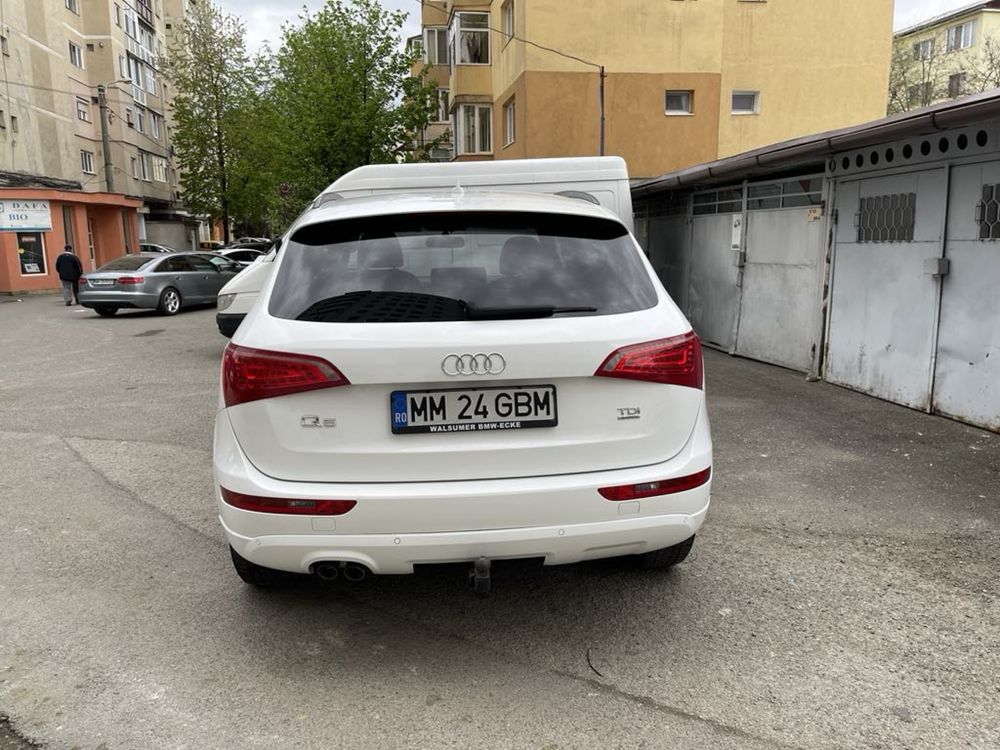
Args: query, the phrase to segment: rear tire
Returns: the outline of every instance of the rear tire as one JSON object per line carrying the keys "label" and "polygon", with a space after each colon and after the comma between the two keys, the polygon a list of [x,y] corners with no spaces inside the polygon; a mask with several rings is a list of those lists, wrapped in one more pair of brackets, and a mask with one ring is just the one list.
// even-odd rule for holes
{"label": "rear tire", "polygon": [[182,300],[180,293],[175,288],[169,287],[161,292],[157,309],[161,315],[173,315],[180,311]]}
{"label": "rear tire", "polygon": [[638,556],[639,566],[645,569],[668,569],[680,563],[686,559],[694,543],[695,536],[693,535],[682,542],[669,547],[651,551]]}
{"label": "rear tire", "polygon": [[230,547],[232,562],[237,573],[244,583],[255,586],[266,587],[282,585],[292,580],[295,576],[286,572],[260,566],[247,560],[238,554],[234,548]]}
{"label": "rear tire", "polygon": [[117,313],[119,308],[112,306],[95,306],[94,310],[99,316],[107,318],[112,317]]}

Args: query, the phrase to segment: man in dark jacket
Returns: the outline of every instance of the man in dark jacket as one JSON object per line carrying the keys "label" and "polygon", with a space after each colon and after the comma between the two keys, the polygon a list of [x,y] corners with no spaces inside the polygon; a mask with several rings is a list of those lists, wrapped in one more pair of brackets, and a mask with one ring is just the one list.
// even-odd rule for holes
{"label": "man in dark jacket", "polygon": [[79,304],[78,298],[79,292],[79,280],[83,274],[83,269],[80,260],[75,256],[71,245],[66,245],[62,254],[56,259],[56,269],[62,284],[63,294],[65,305],[69,306],[74,303]]}

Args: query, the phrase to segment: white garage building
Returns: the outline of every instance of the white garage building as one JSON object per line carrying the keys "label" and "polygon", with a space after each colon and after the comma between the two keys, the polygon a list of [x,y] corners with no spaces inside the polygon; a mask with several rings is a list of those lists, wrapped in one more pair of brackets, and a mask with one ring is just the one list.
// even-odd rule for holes
{"label": "white garage building", "polygon": [[849,128],[793,140],[640,182],[633,186],[637,234],[665,284],[706,344],[740,355],[795,369],[891,401],[1000,431],[1000,90]]}

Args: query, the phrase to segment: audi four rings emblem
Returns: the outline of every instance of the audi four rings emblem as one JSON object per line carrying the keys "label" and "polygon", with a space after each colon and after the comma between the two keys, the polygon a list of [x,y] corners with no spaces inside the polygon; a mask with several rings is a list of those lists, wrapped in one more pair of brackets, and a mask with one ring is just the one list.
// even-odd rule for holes
{"label": "audi four rings emblem", "polygon": [[455,354],[449,354],[442,360],[442,370],[448,376],[471,375],[499,375],[506,369],[506,362],[502,354],[495,353]]}

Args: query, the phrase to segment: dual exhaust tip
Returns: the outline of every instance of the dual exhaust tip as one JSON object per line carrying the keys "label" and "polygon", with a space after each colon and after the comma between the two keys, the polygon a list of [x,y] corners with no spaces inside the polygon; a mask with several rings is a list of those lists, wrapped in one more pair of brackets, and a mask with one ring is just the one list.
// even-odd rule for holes
{"label": "dual exhaust tip", "polygon": [[332,581],[341,576],[346,580],[350,582],[361,582],[367,577],[369,572],[367,567],[359,563],[353,562],[345,562],[330,561],[317,563],[313,567],[313,571],[316,576],[327,581]]}

